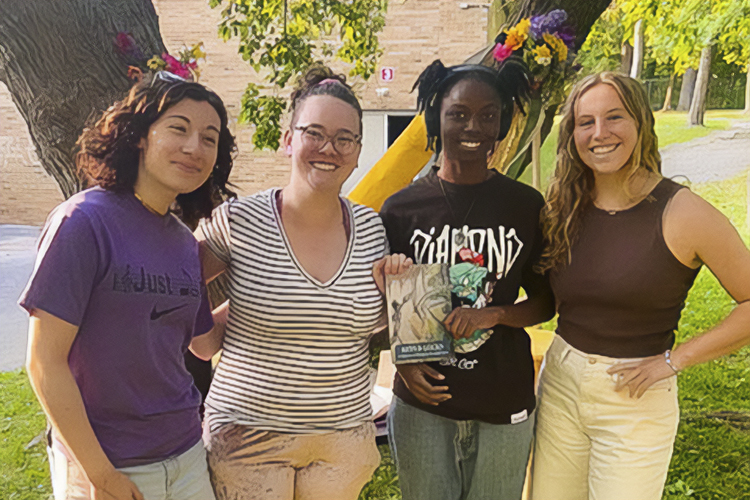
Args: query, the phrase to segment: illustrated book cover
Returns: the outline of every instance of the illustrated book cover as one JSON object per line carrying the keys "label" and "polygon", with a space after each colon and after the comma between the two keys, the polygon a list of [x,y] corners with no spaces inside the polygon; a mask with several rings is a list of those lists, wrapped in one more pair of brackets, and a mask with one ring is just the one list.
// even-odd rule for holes
{"label": "illustrated book cover", "polygon": [[411,363],[443,360],[451,355],[451,337],[443,322],[452,309],[451,302],[451,279],[448,264],[424,264],[412,266],[403,274],[386,276],[386,291],[390,337],[391,352],[394,363]]}

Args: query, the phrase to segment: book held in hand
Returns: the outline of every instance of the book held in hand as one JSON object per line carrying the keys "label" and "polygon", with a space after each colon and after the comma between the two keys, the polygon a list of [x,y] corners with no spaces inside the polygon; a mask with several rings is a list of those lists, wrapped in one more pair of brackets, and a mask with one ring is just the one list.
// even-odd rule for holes
{"label": "book held in hand", "polygon": [[448,264],[424,264],[411,266],[406,272],[399,275],[386,275],[386,293],[392,358],[395,364],[443,360],[451,355],[451,337],[443,322],[452,309],[451,304],[451,284]]}

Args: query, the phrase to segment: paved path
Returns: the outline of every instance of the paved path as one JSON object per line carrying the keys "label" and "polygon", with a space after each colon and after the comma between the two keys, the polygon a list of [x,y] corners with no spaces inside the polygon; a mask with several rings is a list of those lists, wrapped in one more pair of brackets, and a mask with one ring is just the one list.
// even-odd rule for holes
{"label": "paved path", "polygon": [[[14,370],[24,365],[28,319],[25,312],[15,304],[33,268],[35,242],[41,230],[37,227],[8,225],[0,225],[0,371]],[[694,183],[709,182],[730,178],[750,169],[750,120],[736,123],[728,131],[717,131],[705,137],[685,143],[667,146],[662,152],[664,175],[669,177],[684,176]]]}
{"label": "paved path", "polygon": [[684,176],[693,183],[713,182],[734,177],[750,168],[750,118],[746,121],[736,121],[731,128],[725,131],[716,131],[706,136],[686,143],[669,145],[662,150],[662,172],[667,177]]}
{"label": "paved path", "polygon": [[28,317],[25,311],[17,305],[18,298],[23,290],[33,268],[35,253],[35,244],[41,228],[29,226],[11,225],[0,225],[0,371],[7,371],[16,369],[23,366],[25,357]]}

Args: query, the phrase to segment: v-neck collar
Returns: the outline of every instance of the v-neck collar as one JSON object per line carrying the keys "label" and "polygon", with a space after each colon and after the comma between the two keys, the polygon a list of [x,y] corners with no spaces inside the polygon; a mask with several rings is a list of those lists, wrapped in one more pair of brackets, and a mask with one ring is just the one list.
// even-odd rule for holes
{"label": "v-neck collar", "polygon": [[350,202],[346,199],[339,198],[342,202],[348,214],[350,223],[347,247],[342,261],[337,271],[326,282],[322,282],[308,273],[297,258],[287,235],[276,201],[279,188],[271,190],[268,200],[274,215],[276,224],[288,254],[295,266],[304,277],[314,285],[320,288],[328,288],[335,284],[345,270],[349,263],[354,243],[356,231],[356,224]]}

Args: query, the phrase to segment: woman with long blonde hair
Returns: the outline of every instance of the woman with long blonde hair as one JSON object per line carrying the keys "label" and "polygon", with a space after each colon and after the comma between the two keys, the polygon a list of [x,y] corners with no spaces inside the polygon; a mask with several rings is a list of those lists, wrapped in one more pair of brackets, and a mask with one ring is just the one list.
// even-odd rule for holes
{"label": "woman with long blonde hair", "polygon": [[[540,382],[531,497],[537,500],[590,499],[604,500],[661,499],[679,419],[676,375],[685,368],[720,357],[750,342],[750,253],[726,217],[691,191],[662,176],[654,120],[645,91],[638,81],[623,75],[607,72],[586,77],[570,93],[560,127],[557,166],[544,212],[544,231],[548,244],[538,270],[549,271],[559,314],[557,335],[547,355]],[[713,272],[738,305],[724,321],[707,332],[673,349],[680,313],[698,271],[704,264]]]}

